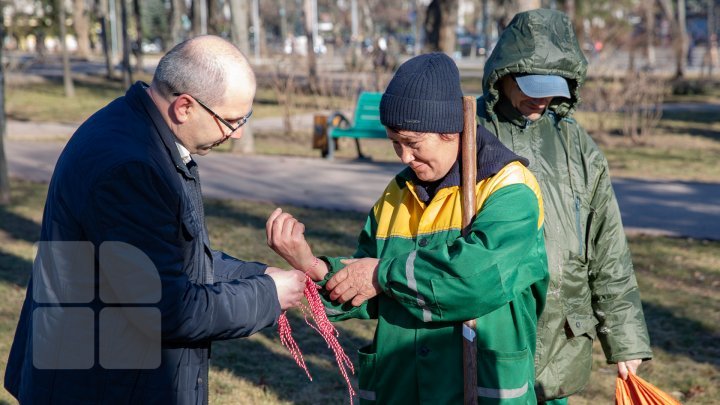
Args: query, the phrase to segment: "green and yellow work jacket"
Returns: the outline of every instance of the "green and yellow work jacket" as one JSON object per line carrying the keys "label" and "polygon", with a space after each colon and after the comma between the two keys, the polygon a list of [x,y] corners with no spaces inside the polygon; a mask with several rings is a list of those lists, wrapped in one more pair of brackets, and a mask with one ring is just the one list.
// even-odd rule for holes
{"label": "green and yellow work jacket", "polygon": [[[535,404],[533,355],[535,348],[537,319],[543,308],[548,277],[543,235],[543,209],[538,183],[523,163],[528,163],[504,147],[487,130],[478,132],[478,172],[476,188],[476,215],[467,236],[461,236],[461,200],[459,162],[440,183],[428,186],[420,183],[409,168],[404,170],[391,181],[371,211],[360,236],[355,258],[370,257],[379,258],[378,279],[383,293],[357,307],[324,301],[328,314],[333,321],[355,318],[378,320],[373,343],[359,351],[359,396],[363,404],[436,404],[463,403],[462,334],[461,321],[477,318],[478,403]],[[325,258],[331,267],[329,277],[343,267],[339,258]]]}

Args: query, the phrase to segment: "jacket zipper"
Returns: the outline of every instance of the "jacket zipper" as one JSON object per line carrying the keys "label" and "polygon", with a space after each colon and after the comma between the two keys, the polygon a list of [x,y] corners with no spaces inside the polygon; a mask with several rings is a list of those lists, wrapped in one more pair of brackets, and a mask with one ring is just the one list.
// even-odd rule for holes
{"label": "jacket zipper", "polygon": [[580,200],[578,196],[575,196],[575,205],[576,223],[579,251],[579,255],[582,256],[584,252],[584,247],[581,224]]}

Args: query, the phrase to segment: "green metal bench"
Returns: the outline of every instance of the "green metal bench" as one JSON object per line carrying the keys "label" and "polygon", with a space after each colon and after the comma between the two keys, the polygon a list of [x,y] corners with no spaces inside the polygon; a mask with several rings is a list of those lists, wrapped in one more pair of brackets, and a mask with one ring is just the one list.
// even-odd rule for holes
{"label": "green metal bench", "polygon": [[355,139],[359,159],[366,159],[367,157],[361,153],[359,139],[380,138],[387,139],[385,128],[380,122],[379,107],[382,93],[378,92],[362,92],[359,96],[355,110],[352,124],[341,112],[336,112],[327,119],[328,126],[327,151],[323,151],[323,156],[329,160],[333,159],[335,151],[337,147],[336,143],[338,138],[346,137]]}

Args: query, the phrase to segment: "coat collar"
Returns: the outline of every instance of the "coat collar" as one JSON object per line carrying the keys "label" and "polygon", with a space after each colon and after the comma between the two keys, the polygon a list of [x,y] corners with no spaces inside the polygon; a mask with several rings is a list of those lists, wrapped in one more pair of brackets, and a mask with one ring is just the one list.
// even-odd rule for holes
{"label": "coat collar", "polygon": [[177,170],[181,172],[187,177],[193,177],[188,168],[184,163],[176,144],[176,137],[165,121],[157,107],[147,92],[149,85],[139,80],[127,90],[126,98],[131,105],[134,104],[140,106],[148,115],[156,131],[166,150],[170,155],[173,162]]}
{"label": "coat collar", "polygon": [[[476,183],[493,176],[510,163],[517,161],[528,167],[528,160],[516,154],[506,147],[491,133],[481,126],[477,127],[477,162]],[[440,180],[433,182],[424,182],[418,179],[416,175],[409,167],[403,170],[398,176],[398,182],[405,183],[414,190],[418,198],[425,204],[429,203],[441,190],[455,186],[461,186],[460,158],[458,158],[448,173]]]}

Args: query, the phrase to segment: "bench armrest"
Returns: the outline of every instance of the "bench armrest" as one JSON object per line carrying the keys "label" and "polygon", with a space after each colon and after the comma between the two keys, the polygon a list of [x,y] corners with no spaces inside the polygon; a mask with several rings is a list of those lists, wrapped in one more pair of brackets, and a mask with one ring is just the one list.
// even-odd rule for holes
{"label": "bench armrest", "polygon": [[336,111],[330,115],[327,120],[327,124],[328,128],[339,128],[341,127],[346,128],[350,127],[351,124],[349,120],[345,115],[338,111]]}

